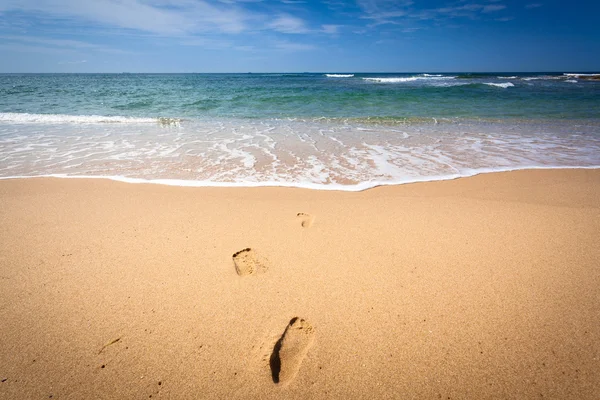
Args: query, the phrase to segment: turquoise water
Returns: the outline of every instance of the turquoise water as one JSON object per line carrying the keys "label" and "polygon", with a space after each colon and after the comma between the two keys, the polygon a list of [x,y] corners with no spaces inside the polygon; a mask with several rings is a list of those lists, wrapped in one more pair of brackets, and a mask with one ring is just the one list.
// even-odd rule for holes
{"label": "turquoise water", "polygon": [[455,118],[549,118],[582,119],[600,117],[600,81],[569,79],[563,75],[502,73],[498,74],[437,74],[431,77],[420,74],[355,74],[351,77],[335,78],[320,74],[80,74],[0,75],[0,112],[13,113],[190,118],[221,117],[251,118],[338,117],[342,118],[363,117],[411,118],[416,117]]}
{"label": "turquoise water", "polygon": [[600,165],[600,81],[587,76],[541,73],[504,73],[488,74],[321,74],[0,74],[0,177],[53,175],[68,176],[104,176],[123,180],[202,185],[281,185],[354,190],[378,185],[458,177],[481,172],[527,168],[572,167],[596,167]]}

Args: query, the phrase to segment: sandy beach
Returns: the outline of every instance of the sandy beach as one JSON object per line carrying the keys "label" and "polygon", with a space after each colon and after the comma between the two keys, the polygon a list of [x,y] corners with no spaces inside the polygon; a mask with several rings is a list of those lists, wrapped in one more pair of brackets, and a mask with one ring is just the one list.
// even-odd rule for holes
{"label": "sandy beach", "polygon": [[39,178],[0,180],[0,398],[5,399],[247,399],[341,399],[345,398],[418,399],[597,399],[600,392],[600,170],[566,169],[493,173],[455,180],[375,188],[358,193],[282,188],[193,188],[121,183],[107,180]]}

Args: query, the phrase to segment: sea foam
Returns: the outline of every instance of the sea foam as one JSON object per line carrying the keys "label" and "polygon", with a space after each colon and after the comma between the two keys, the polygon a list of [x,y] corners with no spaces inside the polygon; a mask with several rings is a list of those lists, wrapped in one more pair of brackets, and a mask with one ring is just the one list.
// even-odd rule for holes
{"label": "sea foam", "polygon": [[134,178],[123,176],[77,175],[55,174],[23,176],[0,176],[0,180],[47,178],[78,179],[102,179],[135,184],[152,184],[169,186],[188,187],[246,188],[273,187],[295,188],[328,191],[359,192],[378,187],[452,180],[471,177],[483,174],[529,170],[572,169],[583,169],[587,170],[600,169],[600,164],[593,166],[539,166],[535,165],[514,167],[483,168],[466,170],[455,174],[398,179],[394,180],[375,180],[348,185],[333,183],[324,184],[307,182],[295,183],[279,181],[249,182],[222,182],[191,180],[169,179],[152,179]]}
{"label": "sea foam", "polygon": [[600,77],[600,74],[596,74],[592,73],[593,74],[585,73],[564,73],[564,76],[569,77],[575,78],[584,77]]}
{"label": "sea foam", "polygon": [[362,79],[366,81],[381,83],[399,83],[419,81],[433,81],[450,80],[455,79],[455,76],[451,76],[433,75],[423,74],[422,76],[400,77],[363,77]]}
{"label": "sea foam", "polygon": [[178,125],[182,120],[175,118],[165,118],[161,117],[155,118],[147,118],[120,116],[79,115],[49,114],[10,113],[0,113],[0,122],[17,123],[64,124],[103,124],[107,123],[128,124],[144,124],[155,123],[165,125]]}
{"label": "sea foam", "polygon": [[354,77],[354,74],[325,74],[326,77],[335,78],[347,78]]}
{"label": "sea foam", "polygon": [[386,78],[368,77],[364,77],[363,80],[368,81],[382,83],[393,83],[410,82],[418,80],[418,77],[402,77]]}
{"label": "sea foam", "polygon": [[73,124],[0,123],[0,177],[54,176],[61,177],[102,177],[136,183],[155,183],[185,186],[221,186],[225,187],[274,186],[300,187],[324,190],[363,190],[375,186],[458,178],[484,172],[532,168],[569,167],[600,167],[600,127],[596,125],[575,125],[571,123],[538,126],[501,123],[459,122],[418,123],[406,125],[376,125],[365,122],[340,122],[296,120],[189,120],[177,129],[170,129],[157,124]]}
{"label": "sea foam", "polygon": [[514,87],[515,85],[513,83],[509,82],[505,82],[503,83],[485,83],[483,84],[496,87],[505,88]]}

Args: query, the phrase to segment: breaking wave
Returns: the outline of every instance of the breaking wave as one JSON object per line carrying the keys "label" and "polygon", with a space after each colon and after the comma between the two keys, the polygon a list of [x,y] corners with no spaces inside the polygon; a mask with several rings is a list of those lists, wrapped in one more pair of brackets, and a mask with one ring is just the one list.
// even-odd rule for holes
{"label": "breaking wave", "polygon": [[152,118],[128,117],[124,116],[110,116],[88,115],[74,115],[52,114],[7,113],[0,113],[0,122],[15,123],[24,123],[61,124],[69,123],[84,124],[101,124],[105,123],[124,124],[150,124],[154,123],[162,125],[179,125],[182,120],[177,118],[168,118],[164,117]]}
{"label": "breaking wave", "polygon": [[420,76],[402,77],[363,77],[362,79],[366,81],[381,83],[400,83],[418,81],[429,81],[450,80],[455,79],[455,76],[432,75],[424,74]]}
{"label": "breaking wave", "polygon": [[505,82],[503,83],[485,83],[483,84],[496,87],[505,88],[514,87],[515,85],[513,83],[509,82]]}

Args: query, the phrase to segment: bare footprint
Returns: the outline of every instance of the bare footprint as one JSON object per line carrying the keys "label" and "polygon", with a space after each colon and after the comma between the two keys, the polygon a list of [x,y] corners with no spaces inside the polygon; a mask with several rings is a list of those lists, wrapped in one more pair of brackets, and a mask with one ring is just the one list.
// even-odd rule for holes
{"label": "bare footprint", "polygon": [[266,260],[257,255],[256,251],[250,248],[245,248],[233,254],[233,260],[236,270],[237,274],[240,276],[250,275],[258,273],[263,273],[268,269]]}
{"label": "bare footprint", "polygon": [[313,223],[314,221],[314,217],[311,215],[304,213],[303,214],[302,212],[297,214],[297,219],[298,217],[301,221],[301,226],[305,228],[309,228]]}
{"label": "bare footprint", "polygon": [[273,381],[280,384],[286,384],[295,378],[304,359],[309,349],[312,345],[314,341],[314,329],[310,323],[302,319],[296,317],[291,320],[282,336],[276,344],[271,355],[270,363]]}

